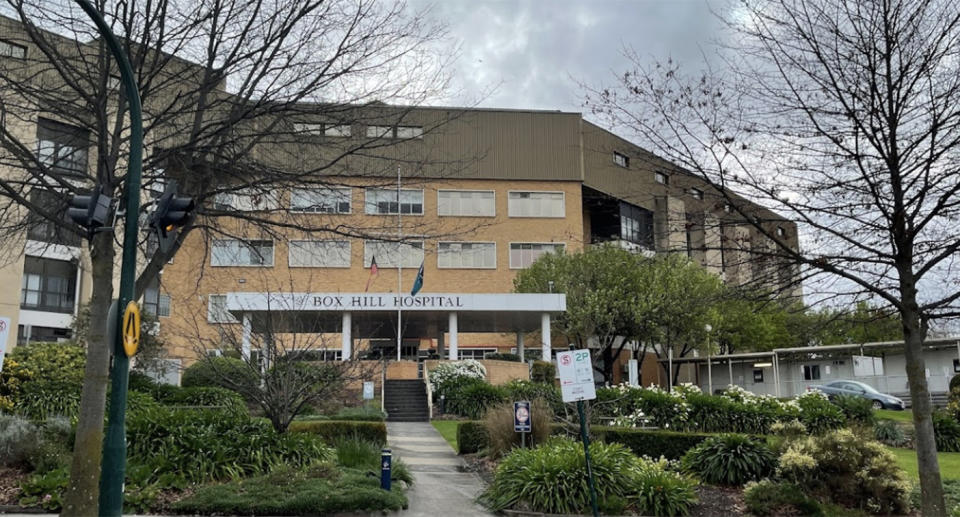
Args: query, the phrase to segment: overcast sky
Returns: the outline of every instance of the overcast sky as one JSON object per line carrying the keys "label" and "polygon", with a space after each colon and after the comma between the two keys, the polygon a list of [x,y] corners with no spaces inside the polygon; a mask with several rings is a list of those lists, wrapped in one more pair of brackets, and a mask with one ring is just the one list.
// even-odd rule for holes
{"label": "overcast sky", "polygon": [[582,95],[577,80],[595,84],[609,81],[611,74],[621,71],[626,65],[621,50],[629,45],[643,55],[659,58],[671,56],[684,62],[701,62],[700,48],[707,50],[717,34],[718,24],[710,9],[722,9],[727,2],[699,0],[574,1],[570,0],[510,1],[468,0],[412,0],[411,7],[418,8],[432,4],[431,15],[448,24],[452,38],[460,44],[461,52],[453,79],[453,99],[444,99],[443,104],[471,104],[478,100],[481,106],[492,107],[581,111]]}

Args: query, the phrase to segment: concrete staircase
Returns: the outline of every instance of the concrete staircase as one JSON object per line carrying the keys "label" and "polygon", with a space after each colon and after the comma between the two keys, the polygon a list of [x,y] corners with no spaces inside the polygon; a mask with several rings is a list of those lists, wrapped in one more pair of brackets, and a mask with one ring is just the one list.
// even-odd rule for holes
{"label": "concrete staircase", "polygon": [[388,416],[387,420],[397,422],[425,422],[429,420],[429,411],[427,401],[426,387],[422,380],[416,379],[412,380],[387,380],[385,386],[385,396],[384,405]]}

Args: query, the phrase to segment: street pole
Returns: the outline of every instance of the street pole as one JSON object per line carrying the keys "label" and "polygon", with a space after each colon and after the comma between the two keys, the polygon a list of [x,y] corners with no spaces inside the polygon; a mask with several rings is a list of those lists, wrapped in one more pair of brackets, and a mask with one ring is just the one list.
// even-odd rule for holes
{"label": "street pole", "polygon": [[[134,296],[139,204],[141,177],[143,141],[142,116],[140,99],[130,63],[103,17],[88,0],[75,0],[95,23],[117,63],[129,105],[130,121],[130,146],[127,177],[124,189],[125,207],[124,234],[118,309],[125,308]],[[104,516],[121,516],[122,512],[126,453],[125,430],[125,412],[128,384],[129,359],[123,347],[122,318],[117,317],[115,323],[111,373],[111,391],[107,433],[104,440],[99,500],[99,515]]]}
{"label": "street pole", "polygon": [[584,404],[582,400],[577,400],[577,408],[580,420],[581,434],[584,448],[586,469],[588,478],[588,484],[590,492],[592,513],[594,517],[598,517],[598,507],[595,483],[593,475],[589,450],[589,440],[584,409]]}

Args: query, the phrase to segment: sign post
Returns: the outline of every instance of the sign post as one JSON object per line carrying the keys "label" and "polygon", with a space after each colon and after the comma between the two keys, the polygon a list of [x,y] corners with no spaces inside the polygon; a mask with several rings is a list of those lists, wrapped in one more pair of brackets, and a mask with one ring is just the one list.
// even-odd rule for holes
{"label": "sign post", "polygon": [[591,499],[591,506],[594,517],[599,517],[595,481],[593,476],[589,450],[589,438],[584,409],[583,400],[596,400],[596,395],[592,363],[589,350],[575,350],[557,353],[558,374],[560,378],[563,402],[576,402],[580,421],[581,435],[584,448],[586,468]]}
{"label": "sign post", "polygon": [[2,371],[6,351],[8,335],[11,322],[10,318],[6,317],[0,317],[0,371]]}
{"label": "sign post", "polygon": [[530,408],[530,401],[514,401],[514,422],[515,432],[521,433],[521,443],[522,447],[526,448],[526,434],[532,431]]}

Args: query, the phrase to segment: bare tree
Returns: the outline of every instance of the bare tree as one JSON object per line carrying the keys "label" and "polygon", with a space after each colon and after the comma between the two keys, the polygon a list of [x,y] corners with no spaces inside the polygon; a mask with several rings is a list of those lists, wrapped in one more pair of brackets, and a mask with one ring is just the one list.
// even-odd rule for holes
{"label": "bare tree", "polygon": [[[940,0],[775,0],[739,3],[726,14],[730,36],[701,73],[686,73],[674,62],[645,65],[636,51],[626,51],[632,65],[610,88],[588,88],[587,101],[595,113],[620,128],[637,134],[661,156],[711,182],[736,212],[776,245],[769,252],[819,274],[832,291],[854,300],[869,299],[893,309],[901,318],[925,516],[945,515],[922,347],[930,326],[960,315],[960,289],[955,272],[960,244],[957,222],[960,184],[960,11],[953,2]],[[801,224],[806,238],[801,250],[790,248],[763,219],[740,202],[738,195],[761,203]]]}
{"label": "bare tree", "polygon": [[[383,103],[415,105],[445,89],[447,53],[439,54],[432,43],[445,37],[443,28],[426,23],[422,12],[410,12],[402,2],[388,4],[363,0],[304,0],[266,4],[236,0],[188,2],[177,0],[147,2],[96,2],[132,62],[143,104],[145,153],[143,188],[157,192],[168,179],[176,179],[198,204],[197,218],[182,231],[172,251],[151,253],[136,282],[138,298],[187,237],[201,229],[204,236],[237,235],[239,219],[271,234],[285,229],[345,235],[375,235],[379,229],[332,223],[330,217],[296,218],[270,203],[241,212],[223,198],[268,198],[290,185],[321,188],[335,186],[343,173],[368,178],[372,186],[394,175],[398,162],[409,171],[437,172],[419,138],[443,125],[451,115],[439,110],[429,117],[411,120],[411,111]],[[128,103],[118,86],[116,65],[87,17],[72,2],[42,3],[9,0],[3,11],[16,19],[0,18],[5,39],[16,47],[0,61],[0,169],[0,232],[21,241],[25,229],[46,235],[46,241],[61,244],[79,241],[79,230],[64,221],[63,212],[71,195],[98,188],[118,200],[125,177],[129,131]],[[110,351],[105,328],[119,243],[112,232],[95,233],[89,243],[92,278],[87,364],[70,482],[63,511],[72,515],[96,515],[104,404]],[[364,126],[382,128],[382,134],[356,134]],[[349,160],[356,155],[366,158],[362,163]],[[4,248],[15,255],[23,249]]]}

